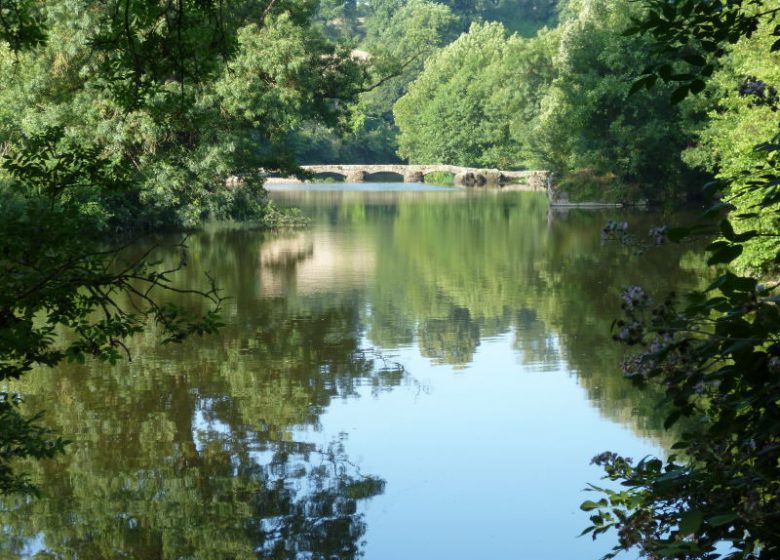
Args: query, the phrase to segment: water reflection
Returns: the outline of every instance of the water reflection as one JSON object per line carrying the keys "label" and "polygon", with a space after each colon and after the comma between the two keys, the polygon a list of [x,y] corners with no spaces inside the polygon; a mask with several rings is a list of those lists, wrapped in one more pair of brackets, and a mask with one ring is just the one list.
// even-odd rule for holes
{"label": "water reflection", "polygon": [[[108,558],[123,556],[134,558],[356,558],[365,527],[356,502],[383,492],[384,480],[361,473],[350,461],[339,439],[321,447],[294,438],[293,427],[314,424],[333,398],[354,394],[356,384],[369,381],[379,387],[399,383],[401,370],[376,360],[359,347],[359,317],[352,305],[336,302],[315,312],[292,313],[283,299],[255,300],[253,306],[236,305],[234,319],[216,338],[156,349],[153,334],[133,342],[134,362],[113,367],[65,368],[49,376],[39,371],[26,385],[30,406],[49,409],[47,420],[76,442],[67,457],[52,463],[31,466],[47,497],[39,502],[6,504],[4,537],[0,552],[19,555],[40,551],[65,557]],[[229,251],[211,254],[224,256],[222,274],[233,266]],[[207,253],[196,239],[192,251],[204,257]],[[242,301],[240,280],[232,285]]]}
{"label": "water reflection", "polygon": [[[680,247],[639,255],[618,246],[600,246],[599,228],[611,213],[574,212],[551,218],[544,197],[529,193],[472,195],[462,192],[297,192],[274,193],[281,203],[299,206],[315,220],[310,231],[271,234],[239,229],[206,231],[190,238],[190,264],[179,280],[190,287],[202,286],[204,270],[216,277],[230,299],[219,335],[158,348],[154,328],[132,342],[133,363],[114,366],[67,367],[29,376],[23,386],[30,408],[48,410],[47,421],[76,443],[65,458],[28,468],[47,496],[39,502],[6,502],[1,553],[13,556],[172,558],[355,558],[367,538],[370,559],[392,549],[380,532],[393,535],[403,528],[384,518],[373,535],[365,517],[369,498],[387,500],[402,510],[406,524],[422,511],[448,520],[455,501],[467,509],[490,494],[495,480],[504,477],[482,525],[474,519],[474,550],[480,536],[523,514],[507,495],[510,485],[534,496],[534,477],[558,474],[580,488],[589,477],[571,472],[573,458],[555,459],[554,443],[591,429],[616,438],[604,421],[561,413],[578,407],[579,386],[604,415],[656,439],[662,416],[651,393],[636,393],[615,372],[621,349],[608,341],[609,324],[617,314],[620,287],[640,283],[658,293],[697,284],[701,265]],[[436,479],[424,483],[440,489],[441,503],[422,503],[399,490],[431,465],[416,464],[433,446],[459,451],[452,456],[440,451]],[[410,383],[435,376],[438,367],[461,372],[436,380],[438,394],[424,400]],[[485,483],[468,492],[456,474],[461,466]],[[642,233],[659,217],[639,213],[628,219]],[[562,491],[550,501],[575,507],[581,497]],[[482,551],[495,558],[513,542],[510,530],[499,547]],[[545,385],[549,379],[567,379],[574,374],[579,385]],[[526,477],[507,475],[521,465],[533,467]],[[495,422],[478,440],[463,436]],[[579,434],[586,454],[601,451]],[[200,305],[179,295],[171,297],[181,305]],[[557,558],[547,547],[533,558]],[[178,256],[163,251],[159,258],[174,261]],[[578,447],[569,439],[561,454]],[[361,443],[361,434],[373,434],[371,443]],[[442,544],[431,528],[430,542]]]}
{"label": "water reflection", "polygon": [[281,296],[289,293],[306,294],[331,291],[348,287],[363,287],[369,278],[374,278],[376,262],[373,247],[364,239],[342,234],[323,232],[316,236],[309,232],[269,240],[260,247],[260,283],[263,296]]}
{"label": "water reflection", "polygon": [[[611,322],[620,315],[619,294],[623,287],[640,284],[658,295],[699,285],[706,266],[689,246],[674,246],[638,253],[635,249],[601,243],[599,229],[609,219],[629,220],[636,235],[642,237],[653,224],[686,221],[688,215],[662,216],[646,212],[574,210],[553,213],[540,193],[373,193],[296,191],[274,193],[280,202],[305,208],[318,225],[308,235],[313,247],[312,261],[325,257],[336,231],[351,242],[341,245],[340,259],[350,260],[357,254],[373,254],[373,274],[367,269],[350,283],[322,276],[320,285],[299,262],[295,279],[327,287],[333,294],[348,286],[363,286],[370,311],[363,320],[371,344],[388,349],[414,344],[434,362],[467,368],[484,339],[512,333],[519,357],[526,366],[544,370],[557,367],[557,360],[564,360],[606,416],[634,426],[641,434],[659,434],[665,412],[657,407],[658,395],[636,392],[615,372],[625,350],[608,339]],[[316,256],[319,239],[323,240],[323,254]]]}

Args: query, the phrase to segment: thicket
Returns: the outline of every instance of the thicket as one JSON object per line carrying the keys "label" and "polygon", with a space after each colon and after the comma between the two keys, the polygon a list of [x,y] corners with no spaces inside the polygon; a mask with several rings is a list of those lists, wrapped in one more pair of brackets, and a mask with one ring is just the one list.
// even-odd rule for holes
{"label": "thicket", "polygon": [[[256,174],[258,168],[292,170],[295,157],[287,142],[288,131],[308,120],[333,124],[346,112],[346,104],[356,93],[365,70],[310,24],[316,4],[305,2],[276,2],[269,8],[257,1],[169,3],[163,2],[88,2],[83,0],[17,1],[2,6],[6,28],[13,28],[16,7],[23,9],[40,36],[30,39],[24,36],[25,26],[13,31],[0,46],[0,144],[4,161],[0,184],[13,181],[11,164],[34,154],[53,159],[73,149],[81,150],[80,159],[100,160],[101,172],[122,185],[120,191],[103,188],[102,183],[56,186],[69,202],[85,207],[110,230],[191,226],[208,216],[223,218],[262,218],[268,206]],[[224,189],[226,177],[245,174],[244,182]]]}
{"label": "thicket", "polygon": [[671,90],[666,84],[628,97],[627,88],[651,54],[651,41],[640,35],[625,36],[622,32],[641,8],[624,0],[571,0],[559,5],[558,26],[540,29],[533,37],[525,38],[510,32],[499,23],[472,26],[470,31],[432,55],[419,78],[410,85],[405,96],[399,99],[394,109],[399,130],[399,154],[413,162],[439,161],[504,168],[544,168],[554,172],[557,184],[570,191],[570,199],[584,198],[583,187],[597,200],[613,198],[623,200],[680,198],[697,173],[684,163],[681,153],[692,144],[705,112],[694,104],[670,105],[667,100]]}

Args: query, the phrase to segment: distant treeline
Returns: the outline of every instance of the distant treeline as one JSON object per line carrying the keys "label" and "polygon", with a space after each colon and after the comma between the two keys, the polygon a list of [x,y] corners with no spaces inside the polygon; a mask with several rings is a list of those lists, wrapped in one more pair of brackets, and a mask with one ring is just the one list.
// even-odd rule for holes
{"label": "distant treeline", "polygon": [[318,25],[327,35],[368,55],[374,80],[366,85],[350,117],[339,131],[316,125],[305,126],[291,133],[291,141],[302,163],[386,163],[402,160],[398,153],[398,129],[393,114],[393,106],[408,90],[409,84],[421,75],[428,59],[441,48],[453,42],[474,23],[498,21],[510,31],[525,36],[533,36],[539,28],[556,24],[556,0],[447,0],[440,2],[424,0],[371,0],[359,3],[352,1],[322,0],[316,19]]}
{"label": "distant treeline", "polygon": [[[572,199],[634,200],[638,198],[671,201],[695,197],[706,177],[732,178],[752,156],[755,139],[769,136],[776,116],[768,105],[752,103],[743,93],[750,88],[764,88],[770,96],[772,84],[780,84],[780,66],[777,53],[768,54],[772,33],[768,25],[731,46],[726,56],[720,58],[706,89],[676,105],[669,101],[676,86],[674,80],[629,94],[631,86],[654,56],[649,38],[640,34],[624,35],[641,8],[628,0],[566,0],[562,2],[441,3],[414,0],[408,1],[372,1],[357,6],[347,3],[322,5],[318,17],[325,31],[368,53],[379,84],[360,95],[342,135],[317,127],[305,127],[291,135],[299,157],[306,162],[388,162],[399,158],[413,163],[439,162],[507,168],[550,168]],[[684,69],[669,67],[670,75]]]}

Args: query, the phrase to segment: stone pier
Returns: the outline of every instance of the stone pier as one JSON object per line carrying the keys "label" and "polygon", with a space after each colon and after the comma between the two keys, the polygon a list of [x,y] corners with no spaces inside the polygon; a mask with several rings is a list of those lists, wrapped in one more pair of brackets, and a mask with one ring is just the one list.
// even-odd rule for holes
{"label": "stone pier", "polygon": [[420,171],[409,171],[403,175],[405,183],[424,183],[424,174]]}
{"label": "stone pier", "polygon": [[363,170],[356,169],[347,171],[345,177],[345,182],[350,183],[361,183],[366,181],[367,172]]}

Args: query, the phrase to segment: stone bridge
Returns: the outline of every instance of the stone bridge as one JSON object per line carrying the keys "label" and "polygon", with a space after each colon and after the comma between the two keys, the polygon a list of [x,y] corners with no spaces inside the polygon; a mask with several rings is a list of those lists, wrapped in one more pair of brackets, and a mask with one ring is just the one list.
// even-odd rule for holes
{"label": "stone bridge", "polygon": [[[305,171],[312,174],[329,174],[342,176],[346,182],[357,183],[366,181],[369,175],[379,173],[391,173],[403,177],[404,182],[423,182],[425,175],[434,172],[445,172],[454,174],[454,185],[469,187],[491,185],[498,186],[508,184],[522,184],[534,189],[545,190],[550,172],[544,171],[506,171],[495,169],[466,167],[449,165],[415,165],[393,164],[373,164],[351,165],[333,164],[335,165],[305,165],[300,167]],[[284,177],[275,180],[294,181],[299,179],[292,177]]]}

